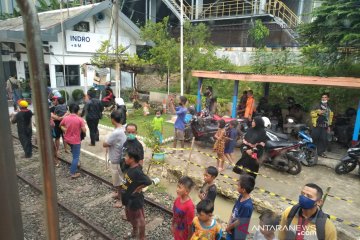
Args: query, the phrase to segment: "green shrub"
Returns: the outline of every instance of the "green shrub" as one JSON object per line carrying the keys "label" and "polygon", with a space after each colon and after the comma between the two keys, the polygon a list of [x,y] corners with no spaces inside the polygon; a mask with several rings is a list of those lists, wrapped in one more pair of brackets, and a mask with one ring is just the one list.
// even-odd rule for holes
{"label": "green shrub", "polygon": [[83,90],[81,89],[75,89],[72,93],[72,99],[73,97],[74,101],[78,101],[82,100],[85,95]]}

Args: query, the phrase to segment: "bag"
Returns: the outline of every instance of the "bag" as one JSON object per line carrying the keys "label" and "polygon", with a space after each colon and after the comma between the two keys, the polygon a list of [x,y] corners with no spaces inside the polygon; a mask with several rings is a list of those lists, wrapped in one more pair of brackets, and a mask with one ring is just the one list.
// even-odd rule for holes
{"label": "bag", "polygon": [[[316,219],[315,226],[316,224],[316,230],[317,238],[320,239],[325,239],[325,226],[327,218],[329,218],[329,215],[325,213],[320,209],[317,214]],[[293,218],[300,208],[300,206],[301,205],[297,204],[293,206],[288,215],[287,220],[286,226],[289,227],[291,223]]]}
{"label": "bag", "polygon": [[86,136],[86,133],[82,131],[81,132],[80,136],[81,140],[84,140]]}

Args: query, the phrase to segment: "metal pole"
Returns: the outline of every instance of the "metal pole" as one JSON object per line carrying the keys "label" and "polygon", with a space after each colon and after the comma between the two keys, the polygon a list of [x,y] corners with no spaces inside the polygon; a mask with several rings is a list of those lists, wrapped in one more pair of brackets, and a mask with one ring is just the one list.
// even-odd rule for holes
{"label": "metal pole", "polygon": [[355,145],[358,140],[360,129],[360,100],[358,104],[357,114],[355,122],[354,130],[352,140],[352,145]]}
{"label": "metal pole", "polygon": [[183,0],[181,0],[181,4],[180,19],[180,66],[181,84],[181,95],[183,95],[184,87],[184,79],[183,72],[184,68],[183,57],[183,23]]}
{"label": "metal pole", "polygon": [[239,80],[236,80],[234,84],[233,96],[232,111],[232,118],[236,118],[237,114],[237,104],[238,92]]}
{"label": "metal pole", "polygon": [[115,17],[116,21],[115,36],[115,46],[117,50],[116,51],[116,58],[115,75],[116,89],[117,97],[120,98],[121,80],[121,71],[119,61],[119,54],[118,50],[119,44],[119,1],[121,0],[116,0],[114,4],[115,4]]}
{"label": "metal pole", "polygon": [[[0,74],[0,111],[4,114],[0,114],[0,130],[1,134],[0,143],[0,192],[2,193],[2,197],[0,197],[0,239],[11,239],[22,240],[24,239],[20,205],[17,181],[13,146],[9,118],[8,105],[5,88],[5,79],[3,74]],[[0,73],[4,73],[2,57],[0,53]]]}
{"label": "metal pole", "polygon": [[18,7],[20,8],[23,21],[30,72],[30,81],[33,94],[34,109],[37,129],[37,139],[41,139],[41,143],[39,146],[39,157],[40,159],[43,185],[43,189],[45,221],[47,232],[47,239],[55,240],[60,238],[56,189],[53,159],[53,150],[52,139],[50,134],[49,121],[50,118],[48,108],[46,84],[46,76],[44,66],[44,60],[41,42],[40,29],[38,17],[35,8],[34,4],[30,1],[17,0]]}
{"label": "metal pole", "polygon": [[63,17],[63,0],[60,1],[61,19],[61,28],[62,46],[62,59],[63,73],[64,89],[65,93],[63,97],[65,98],[65,100],[66,106],[68,100],[66,95],[67,91],[66,92],[67,87],[66,80],[65,60],[65,49],[66,45],[65,42],[63,22],[64,22]]}
{"label": "metal pole", "polygon": [[197,100],[196,111],[199,112],[201,111],[201,89],[203,81],[203,79],[202,78],[198,78],[198,85]]}

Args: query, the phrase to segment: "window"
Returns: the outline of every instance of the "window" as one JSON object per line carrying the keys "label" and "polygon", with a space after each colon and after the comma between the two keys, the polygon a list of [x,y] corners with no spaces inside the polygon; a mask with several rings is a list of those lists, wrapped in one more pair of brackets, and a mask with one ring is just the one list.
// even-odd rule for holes
{"label": "window", "polygon": [[[49,65],[47,64],[45,64],[45,70],[46,78],[47,86],[51,86],[50,79]],[[24,62],[25,76],[26,79],[30,79],[30,72],[28,62]]]}
{"label": "window", "polygon": [[90,31],[89,22],[85,22],[84,21],[80,22],[78,24],[74,25],[74,31],[84,32],[88,32]]}
{"label": "window", "polygon": [[57,87],[66,86],[79,86],[80,84],[80,69],[79,65],[65,65],[65,83],[63,80],[63,65],[55,65],[56,83]]}

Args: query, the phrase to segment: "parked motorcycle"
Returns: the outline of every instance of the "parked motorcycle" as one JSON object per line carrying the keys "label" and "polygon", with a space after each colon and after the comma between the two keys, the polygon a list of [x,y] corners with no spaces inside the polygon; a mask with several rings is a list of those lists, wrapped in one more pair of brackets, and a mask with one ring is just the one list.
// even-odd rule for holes
{"label": "parked motorcycle", "polygon": [[335,172],[338,174],[344,174],[348,173],[352,171],[356,168],[357,164],[359,166],[358,173],[360,176],[360,143],[357,144],[357,145],[353,147],[348,149],[346,154],[335,167]]}
{"label": "parked motorcycle", "polygon": [[265,145],[265,150],[266,156],[263,162],[265,164],[280,170],[285,171],[293,175],[296,175],[300,173],[302,168],[300,161],[297,157],[301,144],[302,143],[290,141],[274,141],[268,140]]}
{"label": "parked motorcycle", "polygon": [[214,144],[215,142],[214,136],[218,129],[217,123],[213,124],[205,124],[205,120],[197,115],[193,115],[192,118],[185,128],[185,141],[190,141],[194,136],[196,141],[201,141],[205,143],[206,144]]}

